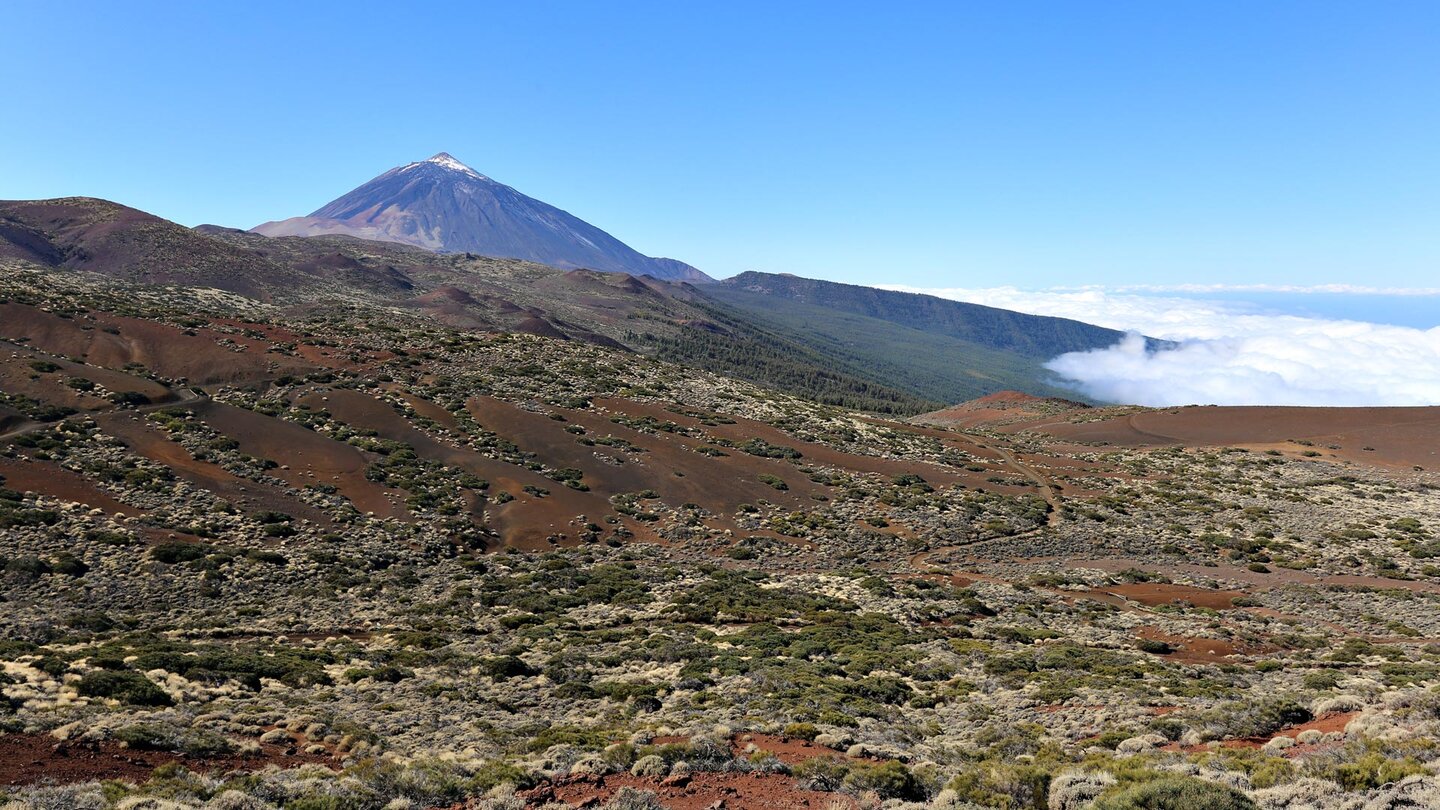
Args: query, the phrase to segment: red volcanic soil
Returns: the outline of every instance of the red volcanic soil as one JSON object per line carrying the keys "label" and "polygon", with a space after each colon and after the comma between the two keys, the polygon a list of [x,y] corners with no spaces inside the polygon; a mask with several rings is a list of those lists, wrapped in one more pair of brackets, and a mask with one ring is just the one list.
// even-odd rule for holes
{"label": "red volcanic soil", "polygon": [[[567,421],[561,422],[490,397],[473,397],[467,405],[479,423],[556,467],[573,467],[584,471],[587,485],[606,495],[652,489],[666,502],[676,506],[692,502],[718,513],[732,512],[741,504],[765,500],[798,508],[810,502],[810,496],[822,494],[826,488],[811,481],[788,461],[754,456],[732,449],[725,449],[726,457],[712,458],[694,451],[709,444],[701,439],[667,433],[649,434],[610,421],[608,414],[577,410],[562,410]],[[564,429],[571,424],[582,425],[591,439],[614,436],[646,450],[640,454],[601,445],[585,446]],[[775,475],[788,483],[789,491],[778,491],[758,480],[761,474]],[[613,401],[609,404],[626,406],[624,413],[633,415],[632,401]],[[623,459],[621,464],[606,463],[606,459]]]}
{"label": "red volcanic soil", "polygon": [[1169,659],[1188,663],[1209,664],[1223,663],[1226,657],[1244,652],[1254,652],[1254,650],[1243,650],[1234,643],[1218,639],[1190,637],[1164,633],[1152,627],[1141,627],[1136,630],[1137,635],[1143,639],[1167,642],[1175,649],[1164,657]]}
{"label": "red volcanic soil", "polygon": [[732,810],[810,810],[830,807],[833,802],[848,808],[857,807],[853,799],[842,794],[805,790],[796,786],[794,777],[780,774],[696,772],[685,777],[660,779],[634,776],[627,774],[573,777],[546,783],[521,794],[530,808],[558,801],[574,806],[592,807],[603,803],[622,787],[653,791],[664,806],[673,810],[705,810],[716,807]]}
{"label": "red volcanic soil", "polygon": [[[189,331],[151,321],[101,313],[78,315],[67,318],[18,303],[0,303],[0,337],[29,337],[31,346],[56,355],[82,358],[92,364],[119,369],[132,362],[167,377],[184,378],[195,384],[238,382],[312,370],[317,366],[303,360],[265,352],[270,344],[204,329]],[[248,347],[246,351],[234,351],[216,342],[223,338]]]}
{"label": "red volcanic soil", "polygon": [[[1440,468],[1440,407],[1402,407],[1330,408],[1308,407],[1194,407],[1133,413],[1099,421],[1078,423],[1056,422],[1029,426],[1064,439],[1128,446],[1244,446],[1259,449],[1279,449],[1288,453],[1319,452],[1326,458],[1380,466]],[[1294,444],[1291,440],[1311,441],[1311,446]]]}
{"label": "red volcanic soil", "polygon": [[0,785],[26,785],[44,781],[64,784],[97,780],[118,779],[137,783],[145,781],[157,767],[170,763],[181,763],[190,770],[200,772],[257,771],[271,764],[289,767],[316,762],[329,762],[326,757],[296,751],[287,755],[285,746],[263,744],[261,753],[251,756],[232,755],[223,757],[200,759],[169,752],[136,750],[122,747],[117,743],[62,743],[47,735],[23,734],[0,734]]}
{"label": "red volcanic soil", "polygon": [[358,449],[348,444],[328,438],[302,426],[229,405],[211,402],[195,407],[197,416],[217,431],[237,441],[241,451],[250,456],[272,460],[289,469],[272,469],[269,473],[298,488],[313,483],[331,483],[359,510],[385,517],[404,517],[409,513],[398,503],[403,501],[402,493],[382,486],[364,477],[369,461]]}
{"label": "red volcanic soil", "polygon": [[411,406],[417,414],[438,423],[448,429],[455,429],[459,426],[455,416],[436,403],[402,390],[397,386],[389,388]]}
{"label": "red volcanic soil", "polygon": [[69,502],[73,502],[115,513],[133,516],[141,514],[141,510],[121,502],[111,495],[101,490],[85,478],[50,461],[34,460],[23,458],[11,459],[0,457],[0,476],[6,488],[22,492],[31,492]]}
{"label": "red volcanic soil", "polygon": [[1355,710],[1354,712],[1339,713],[1322,716],[1306,723],[1286,729],[1273,735],[1270,739],[1280,735],[1291,736],[1309,730],[1314,730],[1324,733],[1343,732],[1350,722],[1361,713]]}
{"label": "red volcanic soil", "polygon": [[[888,477],[910,473],[919,474],[932,484],[943,485],[969,481],[967,477],[946,466],[913,461],[905,461],[848,453],[824,445],[797,439],[766,423],[741,417],[732,417],[736,424],[703,425],[701,419],[673,412],[656,403],[606,398],[595,399],[596,406],[609,411],[634,417],[649,416],[661,421],[672,421],[680,425],[698,429],[718,437],[742,443],[755,437],[775,445],[792,447],[802,453],[801,463],[810,463],[863,473],[872,473]],[[883,423],[895,430],[908,430],[910,426],[898,423]],[[787,483],[794,487],[794,482],[787,478]],[[732,456],[745,455],[737,451]]]}
{"label": "red volcanic soil", "polygon": [[[91,411],[106,410],[114,407],[110,400],[99,394],[79,391],[65,383],[70,378],[83,378],[114,392],[131,392],[143,395],[149,402],[162,403],[173,399],[173,394],[164,386],[151,380],[103,368],[77,363],[24,348],[15,347],[13,351],[0,358],[0,388],[8,393],[24,395],[50,404]],[[57,371],[38,373],[30,365],[37,361],[49,362],[59,367]]]}
{"label": "red volcanic soil", "polygon": [[732,753],[736,756],[746,756],[748,746],[753,744],[756,748],[774,755],[782,762],[792,766],[808,760],[818,758],[853,759],[830,748],[799,738],[761,734],[744,734],[732,736],[730,743]]}
{"label": "red volcanic soil", "polygon": [[1221,610],[1233,609],[1232,600],[1246,595],[1243,591],[1206,589],[1183,585],[1156,583],[1131,583],[1103,587],[1103,592],[1111,593],[1148,606],[1155,606],[1167,604],[1186,603],[1199,607]]}
{"label": "red volcanic soil", "polygon": [[937,424],[961,427],[972,427],[998,422],[1010,422],[1031,417],[1087,409],[1091,407],[1082,403],[1055,397],[1039,397],[1012,390],[1005,390],[916,417],[911,421],[922,424]]}
{"label": "red volcanic soil", "polygon": [[184,447],[170,440],[164,433],[145,422],[144,417],[130,411],[100,415],[96,420],[104,431],[127,442],[130,450],[170,469],[177,477],[206,490],[240,508],[250,511],[279,511],[323,525],[330,525],[330,518],[322,511],[296,498],[288,492],[275,486],[238,477],[213,464],[195,460]]}
{"label": "red volcanic soil", "polygon": [[[1285,728],[1267,736],[1227,740],[1219,744],[1226,748],[1243,748],[1258,749],[1271,740],[1281,736],[1294,737],[1300,733],[1309,730],[1318,731],[1322,733],[1343,732],[1350,722],[1358,716],[1361,712],[1347,712],[1326,715],[1301,724]],[[1303,755],[1317,746],[1300,745],[1282,751],[1282,756],[1291,757]],[[1206,749],[1205,745],[1192,746],[1183,748],[1177,744],[1166,745],[1165,750],[1184,750],[1189,752],[1202,751]]]}
{"label": "red volcanic soil", "polygon": [[[550,547],[549,538],[578,542],[577,516],[584,515],[593,522],[614,510],[602,491],[579,491],[527,469],[440,442],[412,425],[388,404],[360,392],[346,389],[333,389],[306,395],[298,401],[315,409],[325,409],[337,420],[350,425],[373,429],[380,437],[410,445],[419,456],[463,469],[488,481],[492,494],[504,491],[516,497],[507,504],[490,503],[485,506],[491,517],[490,523],[507,544],[526,549],[544,549]],[[526,485],[548,490],[550,494],[541,498],[523,491]],[[649,529],[627,525],[639,537],[654,537]],[[546,462],[558,467],[575,466],[589,473],[589,469],[578,465],[558,464],[546,457]],[[558,430],[564,425],[545,419]],[[507,409],[520,413],[518,409],[502,404]],[[573,443],[575,437],[562,433]]]}

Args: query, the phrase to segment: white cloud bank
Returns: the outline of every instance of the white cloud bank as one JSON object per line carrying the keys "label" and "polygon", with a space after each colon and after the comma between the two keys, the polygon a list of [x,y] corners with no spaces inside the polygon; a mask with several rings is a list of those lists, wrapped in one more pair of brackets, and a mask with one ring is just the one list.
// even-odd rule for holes
{"label": "white cloud bank", "polygon": [[[1157,406],[1192,404],[1251,405],[1440,405],[1440,326],[1429,330],[1365,322],[1251,313],[1234,304],[1180,298],[1110,292],[1099,289],[1024,291],[1009,287],[982,289],[924,289],[887,287],[1043,315],[1066,317],[1133,333],[1113,347],[1061,355],[1046,365],[1080,392],[1099,400]],[[1175,348],[1147,351],[1141,334],[1177,342]]]}

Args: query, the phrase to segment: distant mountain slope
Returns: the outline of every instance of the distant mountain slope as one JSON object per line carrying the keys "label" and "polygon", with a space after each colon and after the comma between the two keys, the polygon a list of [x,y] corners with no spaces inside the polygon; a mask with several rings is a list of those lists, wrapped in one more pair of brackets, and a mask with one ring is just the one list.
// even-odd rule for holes
{"label": "distant mountain slope", "polygon": [[711,281],[704,273],[678,260],[644,256],[604,231],[564,211],[490,179],[443,152],[427,160],[393,168],[305,217],[263,223],[252,231],[269,236],[309,236],[337,234],[408,244],[443,252],[469,252],[489,256],[520,259],[565,268],[621,272],[672,280]]}
{"label": "distant mountain slope", "polygon": [[1120,332],[1064,319],[1041,317],[931,297],[794,277],[750,272],[716,284],[695,288],[698,293],[741,320],[784,336],[838,362],[863,378],[876,380],[926,401],[958,403],[1010,388],[1038,396],[1074,396],[1073,392],[1057,384],[1042,364],[1061,353],[1113,345],[1122,336]]}
{"label": "distant mountain slope", "polygon": [[[350,304],[378,305],[419,313],[448,326],[487,332],[522,332],[617,347],[710,370],[843,407],[892,414],[918,414],[1006,388],[1043,396],[1066,393],[1049,383],[1043,363],[1052,353],[1113,342],[1118,333],[1085,325],[932,299],[785,277],[748,274],[749,287],[667,281],[624,273],[561,269],[544,264],[463,253],[439,253],[410,245],[345,236],[276,237],[207,225],[191,229],[115,203],[89,198],[0,203],[0,264],[17,263],[70,271],[94,272],[131,283],[209,286],[299,311],[342,317]],[[844,307],[850,303],[843,293],[860,302],[879,292],[879,302],[864,309],[892,319],[810,302],[814,299]]]}
{"label": "distant mountain slope", "polygon": [[[744,315],[726,315],[697,293],[698,287],[622,273],[564,269],[524,261],[435,252],[403,244],[338,235],[275,238],[207,224],[190,229],[126,206],[90,197],[51,200],[0,202],[0,265],[15,263],[68,271],[91,272],[138,284],[179,284],[222,289],[258,300],[299,309],[324,310],[360,301],[418,311],[442,324],[481,331],[522,332],[624,348],[653,356],[669,345],[667,356],[703,368],[727,371],[745,379],[837,405],[890,413],[917,413],[940,405],[877,380],[865,370],[747,321]],[[688,334],[712,342],[723,331],[726,352],[676,350]]]}
{"label": "distant mountain slope", "polygon": [[708,296],[749,309],[768,309],[778,306],[772,302],[781,299],[874,318],[921,331],[945,335],[987,347],[1045,360],[1063,353],[1111,346],[1123,337],[1122,332],[1067,319],[1032,315],[925,295],[884,290],[868,287],[751,271],[732,277],[705,291]]}
{"label": "distant mountain slope", "polygon": [[[1044,359],[870,317],[791,300],[729,290],[710,296],[709,286],[704,291],[716,307],[728,312],[735,320],[766,330],[828,359],[830,363],[860,377],[880,382],[925,402],[953,404],[1005,389],[1019,389],[1041,396],[1072,395],[1070,391],[1046,381],[1053,375],[1043,368]],[[699,336],[686,336],[693,342]]]}
{"label": "distant mountain slope", "polygon": [[96,198],[75,197],[32,201],[0,201],[0,259],[20,260],[44,266],[97,273],[129,281],[154,284],[174,283],[217,287],[261,300],[270,300],[271,289],[298,284],[299,274],[281,263],[234,245],[219,242],[177,224],[136,209]]}

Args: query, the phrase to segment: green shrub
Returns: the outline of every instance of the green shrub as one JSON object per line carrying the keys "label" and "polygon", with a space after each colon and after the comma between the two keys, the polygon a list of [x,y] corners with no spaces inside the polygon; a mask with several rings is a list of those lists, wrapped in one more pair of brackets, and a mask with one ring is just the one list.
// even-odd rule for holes
{"label": "green shrub", "polygon": [[109,698],[136,705],[159,706],[170,706],[173,701],[165,692],[139,673],[124,671],[98,670],[85,674],[77,686],[80,696]]}
{"label": "green shrub", "polygon": [[805,740],[814,740],[819,733],[818,729],[814,724],[805,722],[795,722],[787,725],[783,730],[784,736],[793,737]]}
{"label": "green shrub", "polygon": [[347,681],[353,683],[367,678],[379,682],[394,683],[414,677],[414,672],[407,668],[391,665],[372,668],[352,668],[345,671],[344,676]]}
{"label": "green shrub", "polygon": [[1426,769],[1412,757],[1399,758],[1387,756],[1378,752],[1370,752],[1351,762],[1336,766],[1330,777],[1349,790],[1356,791],[1376,788],[1386,784],[1396,782],[1410,775],[1428,773]]}
{"label": "green shrub", "polygon": [[150,548],[150,556],[157,561],[167,564],[174,564],[202,559],[216,549],[208,545],[177,542],[168,542]]}
{"label": "green shrub", "polygon": [[156,724],[143,723],[124,727],[115,732],[115,739],[123,743],[130,748],[140,750],[170,750],[177,745],[177,736],[174,729]]}
{"label": "green shrub", "polygon": [[842,781],[843,786],[857,792],[873,791],[883,798],[894,798],[916,801],[923,800],[925,792],[922,784],[906,766],[894,760],[878,764],[861,763],[853,764]]}
{"label": "green shrub", "polygon": [[781,491],[790,489],[784,480],[776,476],[769,474],[759,474],[758,480],[774,489]]}
{"label": "green shrub", "polygon": [[540,673],[515,655],[493,657],[481,662],[480,668],[487,675],[496,680],[503,680],[513,677],[530,677]]}

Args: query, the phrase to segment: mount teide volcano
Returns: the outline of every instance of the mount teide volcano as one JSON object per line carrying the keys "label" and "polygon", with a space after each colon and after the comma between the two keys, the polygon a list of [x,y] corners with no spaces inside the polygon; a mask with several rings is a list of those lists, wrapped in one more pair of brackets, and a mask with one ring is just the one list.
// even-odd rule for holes
{"label": "mount teide volcano", "polygon": [[337,234],[408,244],[443,252],[465,252],[531,261],[564,268],[579,268],[653,276],[666,280],[711,281],[702,271],[675,259],[646,257],[604,231],[568,213],[488,178],[443,152],[426,160],[394,168],[306,216],[264,223],[252,231],[269,236],[311,236]]}

